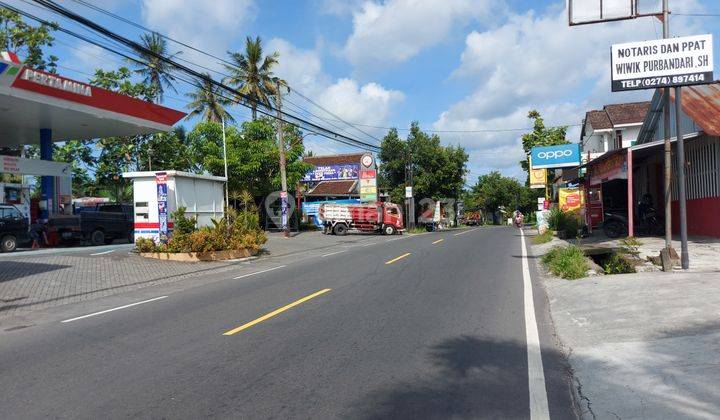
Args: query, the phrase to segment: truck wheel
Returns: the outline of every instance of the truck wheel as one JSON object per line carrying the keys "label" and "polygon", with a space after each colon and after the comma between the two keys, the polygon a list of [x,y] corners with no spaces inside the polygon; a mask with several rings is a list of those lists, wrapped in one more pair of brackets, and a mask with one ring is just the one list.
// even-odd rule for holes
{"label": "truck wheel", "polygon": [[105,244],[105,234],[102,230],[98,229],[91,233],[90,240],[92,244],[92,245],[97,246]]}
{"label": "truck wheel", "polygon": [[396,230],[394,226],[390,225],[386,225],[383,230],[383,233],[386,235],[394,235],[396,232]]}
{"label": "truck wheel", "polygon": [[335,235],[342,236],[346,235],[347,233],[348,227],[341,223],[337,223],[333,228],[333,232]]}
{"label": "truck wheel", "polygon": [[3,252],[13,252],[17,247],[17,241],[15,236],[9,235],[5,235],[0,243],[0,250]]}

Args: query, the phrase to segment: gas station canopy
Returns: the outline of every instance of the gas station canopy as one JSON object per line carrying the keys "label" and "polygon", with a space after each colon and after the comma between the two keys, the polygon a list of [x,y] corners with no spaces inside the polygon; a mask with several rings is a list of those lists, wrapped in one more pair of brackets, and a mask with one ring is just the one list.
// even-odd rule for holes
{"label": "gas station canopy", "polygon": [[105,137],[138,135],[171,130],[173,125],[187,114],[169,108],[49,73],[32,69],[21,64],[14,57],[9,60],[0,59],[0,146],[39,144],[41,129],[50,131],[52,141],[81,140]]}

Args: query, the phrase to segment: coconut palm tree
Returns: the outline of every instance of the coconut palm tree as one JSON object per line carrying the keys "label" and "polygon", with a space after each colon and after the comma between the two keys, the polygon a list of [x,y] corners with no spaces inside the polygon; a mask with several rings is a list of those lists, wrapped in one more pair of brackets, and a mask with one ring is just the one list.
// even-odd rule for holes
{"label": "coconut palm tree", "polygon": [[138,52],[141,60],[144,64],[135,63],[136,68],[135,72],[139,74],[144,78],[143,82],[153,88],[153,100],[161,103],[166,87],[175,92],[177,92],[173,84],[176,80],[173,74],[173,67],[169,64],[155,56],[155,54],[171,59],[177,56],[180,52],[169,54],[166,40],[156,32],[142,34],[140,38],[141,44],[147,49],[155,53],[151,54],[142,51]]}
{"label": "coconut palm tree", "polygon": [[230,104],[231,101],[224,97],[220,88],[213,84],[210,80],[210,75],[206,73],[206,78],[199,82],[195,91],[186,93],[186,96],[192,100],[185,107],[191,111],[186,118],[189,119],[200,115],[203,121],[216,122],[235,122],[234,118],[229,114],[225,107]]}
{"label": "coconut palm tree", "polygon": [[287,84],[273,75],[272,69],[278,63],[279,53],[275,52],[269,55],[263,55],[262,42],[258,36],[254,39],[246,37],[245,53],[237,52],[228,52],[232,65],[224,65],[231,75],[225,81],[236,87],[250,104],[253,120],[257,119],[257,110],[258,104],[268,106],[276,92],[276,83]]}

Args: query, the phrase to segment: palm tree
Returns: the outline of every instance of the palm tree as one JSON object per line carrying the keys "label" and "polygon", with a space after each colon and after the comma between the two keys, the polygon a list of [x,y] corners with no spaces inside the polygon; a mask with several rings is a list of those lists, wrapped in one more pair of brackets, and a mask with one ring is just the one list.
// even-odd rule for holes
{"label": "palm tree", "polygon": [[257,36],[254,40],[250,37],[246,37],[245,53],[235,52],[228,52],[233,65],[224,65],[231,75],[225,81],[235,87],[250,103],[253,121],[257,118],[257,108],[258,104],[269,106],[272,97],[276,92],[276,82],[287,84],[273,75],[272,68],[278,63],[279,53],[275,52],[269,55],[263,56],[263,52],[261,39]]}
{"label": "palm tree", "polygon": [[194,92],[186,93],[186,96],[192,100],[185,107],[191,111],[186,118],[189,119],[197,116],[201,116],[202,120],[208,122],[234,122],[234,119],[225,108],[231,101],[222,95],[221,89],[211,82],[210,76],[207,72],[204,79],[198,83],[197,88]]}
{"label": "palm tree", "polygon": [[178,52],[173,54],[168,53],[167,41],[157,32],[142,34],[140,38],[141,44],[147,49],[155,53],[151,54],[144,52],[139,52],[140,59],[144,64],[135,63],[137,69],[134,71],[144,77],[143,82],[153,88],[153,97],[154,101],[158,102],[162,101],[166,86],[174,92],[177,92],[174,86],[175,78],[172,74],[173,70],[172,66],[154,55],[155,54],[171,59],[182,52]]}

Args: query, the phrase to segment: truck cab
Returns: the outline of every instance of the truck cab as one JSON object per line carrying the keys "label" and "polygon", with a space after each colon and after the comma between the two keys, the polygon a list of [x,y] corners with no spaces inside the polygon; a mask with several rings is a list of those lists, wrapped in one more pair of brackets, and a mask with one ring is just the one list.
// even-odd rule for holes
{"label": "truck cab", "polygon": [[12,252],[17,248],[18,244],[29,242],[28,225],[26,218],[22,214],[14,205],[6,204],[0,204],[0,251],[5,252]]}
{"label": "truck cab", "polygon": [[390,234],[390,235],[403,230],[404,226],[403,217],[402,212],[400,208],[397,204],[387,202],[382,204],[383,212],[383,221],[382,228],[384,234]]}

